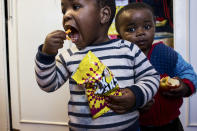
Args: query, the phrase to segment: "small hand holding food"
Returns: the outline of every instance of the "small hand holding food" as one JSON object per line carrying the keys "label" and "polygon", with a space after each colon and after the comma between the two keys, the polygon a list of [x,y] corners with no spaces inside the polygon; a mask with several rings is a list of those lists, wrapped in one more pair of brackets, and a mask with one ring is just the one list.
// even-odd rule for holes
{"label": "small hand holding food", "polygon": [[166,78],[162,78],[160,81],[160,85],[162,92],[163,90],[162,94],[165,96],[170,97],[176,97],[174,98],[183,97],[189,92],[189,89],[185,83],[183,82],[182,81],[179,77],[169,78],[171,77],[164,77]]}
{"label": "small hand holding food", "polygon": [[160,84],[161,90],[165,91],[169,91],[170,89],[174,89],[179,87],[180,85],[180,84],[179,80],[175,78],[170,78],[168,75],[167,77],[163,77],[160,81]]}
{"label": "small hand holding food", "polygon": [[108,107],[112,109],[114,112],[119,113],[121,114],[126,112],[130,110],[135,104],[135,96],[134,94],[130,89],[126,88],[124,89],[122,89],[120,90],[122,94],[122,96],[110,96],[106,98],[107,104],[108,102]]}
{"label": "small hand holding food", "polygon": [[67,29],[66,34],[65,36],[65,32],[61,30],[56,30],[56,31],[49,33],[45,39],[44,46],[43,44],[42,52],[49,55],[56,55],[58,53],[58,49],[62,48],[64,43],[64,40],[69,39],[71,39],[68,36],[68,34],[72,31],[68,30]]}
{"label": "small hand holding food", "polygon": [[86,93],[91,114],[93,119],[95,119],[99,117],[110,110],[110,109],[107,105],[105,98],[109,96],[120,96],[122,95],[120,91],[117,79],[115,77],[108,67],[103,64],[93,52],[89,51],[84,57],[80,63],[77,69],[73,75],[72,74],[72,79],[75,80],[80,88],[84,88]]}

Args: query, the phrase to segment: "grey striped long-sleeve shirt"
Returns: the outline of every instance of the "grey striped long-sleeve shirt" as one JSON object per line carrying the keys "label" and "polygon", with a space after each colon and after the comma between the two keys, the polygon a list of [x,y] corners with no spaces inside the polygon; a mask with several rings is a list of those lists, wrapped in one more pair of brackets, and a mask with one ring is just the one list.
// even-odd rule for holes
{"label": "grey striped long-sleeve shirt", "polygon": [[[156,93],[158,89],[159,85],[159,75],[150,63],[146,57],[137,46],[127,41],[117,39],[95,45],[91,45],[82,50],[77,51],[73,53],[72,50],[69,50],[59,54],[58,56],[47,56],[41,52],[42,44],[39,48],[36,56],[35,63],[36,80],[41,89],[47,92],[51,92],[56,90],[62,86],[69,79],[70,99],[68,105],[68,112],[70,120],[69,125],[72,129],[77,130],[98,130],[115,131],[122,130],[138,122],[139,113],[136,109],[145,105]],[[88,104],[87,98],[84,89],[77,85],[75,81],[71,77],[72,73],[76,70],[80,62],[90,49],[100,60],[105,65],[110,69],[118,81],[120,88],[128,88],[133,91],[136,97],[136,105],[131,111],[124,114],[116,114],[111,110],[100,117],[96,119],[92,119]]]}

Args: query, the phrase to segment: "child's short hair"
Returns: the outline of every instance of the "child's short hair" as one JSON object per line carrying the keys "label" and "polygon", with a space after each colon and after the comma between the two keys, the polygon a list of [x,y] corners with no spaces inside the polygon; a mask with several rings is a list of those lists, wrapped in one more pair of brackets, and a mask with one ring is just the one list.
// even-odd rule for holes
{"label": "child's short hair", "polygon": [[105,6],[109,6],[111,10],[111,16],[109,21],[109,25],[111,25],[112,22],[116,12],[116,7],[115,0],[96,0],[98,4],[101,8]]}
{"label": "child's short hair", "polygon": [[141,9],[147,9],[151,11],[154,18],[154,12],[153,8],[149,5],[143,2],[133,2],[129,4],[120,9],[116,16],[115,23],[116,29],[119,34],[119,18],[121,14],[125,11],[132,9],[136,10]]}

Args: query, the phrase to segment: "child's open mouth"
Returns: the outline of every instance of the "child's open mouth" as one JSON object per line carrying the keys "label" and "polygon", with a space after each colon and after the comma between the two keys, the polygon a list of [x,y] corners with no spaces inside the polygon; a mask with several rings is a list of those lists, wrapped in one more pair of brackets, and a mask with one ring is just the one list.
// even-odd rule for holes
{"label": "child's open mouth", "polygon": [[66,32],[68,36],[74,44],[75,43],[79,40],[79,33],[77,29],[71,26],[66,26]]}

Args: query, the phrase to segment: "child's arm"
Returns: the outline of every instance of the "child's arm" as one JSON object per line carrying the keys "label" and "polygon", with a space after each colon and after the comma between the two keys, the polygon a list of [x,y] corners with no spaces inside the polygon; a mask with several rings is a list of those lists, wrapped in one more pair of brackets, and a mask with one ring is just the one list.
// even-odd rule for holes
{"label": "child's arm", "polygon": [[156,93],[158,89],[159,85],[160,76],[150,63],[145,55],[141,52],[137,46],[133,46],[137,51],[135,55],[134,62],[135,60],[134,70],[135,74],[134,78],[135,80],[135,84],[132,86],[125,89],[123,89],[120,91],[124,93],[123,94],[122,96],[110,96],[106,99],[109,104],[108,105],[111,109],[118,113],[124,113],[129,110],[138,108],[144,106],[147,102],[151,100]]}
{"label": "child's arm", "polygon": [[55,31],[51,33],[46,37],[44,45],[41,45],[38,50],[36,57],[35,64],[36,62],[35,67],[36,79],[38,84],[42,90],[49,92],[53,91],[59,88],[68,78],[68,72],[64,66],[61,61],[55,61],[55,57],[58,51],[58,49],[62,47],[63,43],[63,41],[66,37],[65,32],[61,31]]}
{"label": "child's arm", "polygon": [[136,105],[134,105],[138,108],[139,107],[143,107],[148,101],[152,100],[153,96],[157,93],[159,87],[160,77],[159,73],[155,70],[155,69],[141,50],[135,45],[133,48],[137,48],[137,50],[135,60],[135,65],[134,69],[135,75],[135,85],[134,85],[131,87],[128,88],[132,91],[133,91],[136,97]]}
{"label": "child's arm", "polygon": [[172,89],[168,92],[164,92],[163,94],[167,96],[174,97],[185,97],[189,96],[195,92],[196,92],[197,84],[197,76],[194,70],[193,71],[193,67],[182,58],[180,54],[178,54],[178,60],[176,66],[175,70],[174,68],[175,76],[177,76],[181,84],[181,86],[180,87],[176,89]]}

